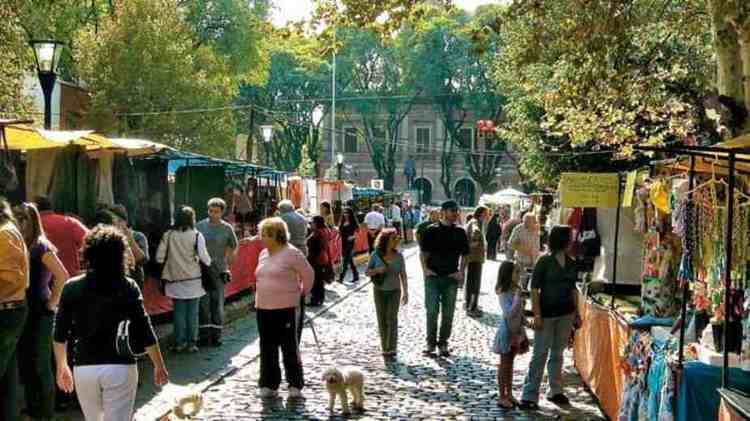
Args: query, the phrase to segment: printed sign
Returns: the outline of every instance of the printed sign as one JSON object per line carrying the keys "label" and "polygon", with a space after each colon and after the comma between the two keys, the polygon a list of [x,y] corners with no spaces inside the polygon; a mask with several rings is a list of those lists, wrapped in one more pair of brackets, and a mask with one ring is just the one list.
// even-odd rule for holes
{"label": "printed sign", "polygon": [[617,173],[562,173],[559,187],[561,206],[571,208],[575,207],[606,208],[616,208],[618,205],[618,189],[619,177]]}
{"label": "printed sign", "polygon": [[623,192],[622,207],[631,207],[634,195],[635,188],[637,176],[637,171],[632,171],[627,173],[626,180],[625,188]]}

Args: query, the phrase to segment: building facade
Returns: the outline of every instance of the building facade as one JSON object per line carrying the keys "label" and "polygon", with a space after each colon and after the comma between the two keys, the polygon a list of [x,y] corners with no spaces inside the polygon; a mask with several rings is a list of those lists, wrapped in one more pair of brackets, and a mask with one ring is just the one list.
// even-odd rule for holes
{"label": "building facade", "polygon": [[[441,182],[441,155],[450,143],[445,142],[446,132],[443,122],[431,103],[417,103],[411,107],[410,111],[401,122],[397,141],[396,168],[393,188],[395,192],[410,192],[414,201],[424,203],[438,203],[448,198]],[[493,193],[501,188],[518,186],[518,174],[511,160],[504,153],[487,149],[487,140],[478,135],[475,125],[477,119],[467,114],[459,132],[459,144],[454,146],[450,185],[453,198],[463,206],[475,206],[482,194]],[[320,165],[321,169],[331,168],[336,155],[343,154],[345,171],[344,177],[362,186],[371,186],[371,181],[380,178],[373,163],[366,140],[367,132],[362,122],[361,116],[350,112],[346,107],[337,105],[338,110],[336,120],[335,137],[332,137],[330,116],[323,122],[325,139]],[[494,180],[486,191],[471,177],[466,160],[467,153],[475,157],[486,156],[503,156],[495,171]],[[372,131],[372,140],[380,139],[384,142],[391,142],[393,138],[387,131],[384,116],[382,126]],[[414,179],[411,187],[407,175],[407,168],[411,168]],[[335,143],[332,151],[332,138]]]}

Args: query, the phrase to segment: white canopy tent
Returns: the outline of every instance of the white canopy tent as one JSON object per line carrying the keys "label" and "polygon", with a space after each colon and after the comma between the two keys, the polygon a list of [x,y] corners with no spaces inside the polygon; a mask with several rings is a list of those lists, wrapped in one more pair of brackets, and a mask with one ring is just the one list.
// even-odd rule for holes
{"label": "white canopy tent", "polygon": [[481,196],[480,201],[481,204],[492,205],[513,205],[529,197],[528,195],[522,192],[512,188],[507,188],[490,195],[485,194]]}

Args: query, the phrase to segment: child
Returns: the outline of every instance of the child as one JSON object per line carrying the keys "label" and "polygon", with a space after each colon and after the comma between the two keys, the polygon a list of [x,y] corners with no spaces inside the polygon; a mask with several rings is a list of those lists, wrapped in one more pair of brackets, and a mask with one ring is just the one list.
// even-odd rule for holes
{"label": "child", "polygon": [[529,344],[523,325],[523,317],[524,299],[521,294],[520,281],[520,266],[506,260],[500,266],[495,290],[498,297],[501,313],[501,318],[498,326],[493,345],[493,352],[500,355],[497,375],[498,389],[498,406],[504,409],[514,409],[516,402],[512,395],[513,360],[516,355],[528,352]]}

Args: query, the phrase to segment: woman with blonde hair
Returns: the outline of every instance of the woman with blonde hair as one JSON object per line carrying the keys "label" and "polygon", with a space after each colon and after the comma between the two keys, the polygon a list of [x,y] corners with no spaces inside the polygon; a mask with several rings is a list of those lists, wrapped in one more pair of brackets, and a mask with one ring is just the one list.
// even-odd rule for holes
{"label": "woman with blonde hair", "polygon": [[371,277],[374,286],[373,291],[382,350],[383,356],[387,359],[394,359],[397,353],[398,325],[398,313],[400,306],[408,304],[408,289],[405,260],[397,248],[401,240],[398,232],[394,227],[382,230],[375,242],[375,249],[370,258],[367,271],[367,275]]}
{"label": "woman with blonde hair", "polygon": [[272,398],[277,396],[281,380],[281,371],[279,365],[279,348],[281,349],[287,382],[289,383],[289,398],[301,398],[304,381],[297,334],[300,321],[300,307],[301,297],[309,293],[312,287],[314,274],[313,269],[300,251],[289,243],[289,236],[287,226],[281,218],[275,217],[264,220],[260,225],[260,235],[265,249],[261,252],[256,272],[256,307],[257,323],[260,341],[260,376],[259,380],[260,398]]}

